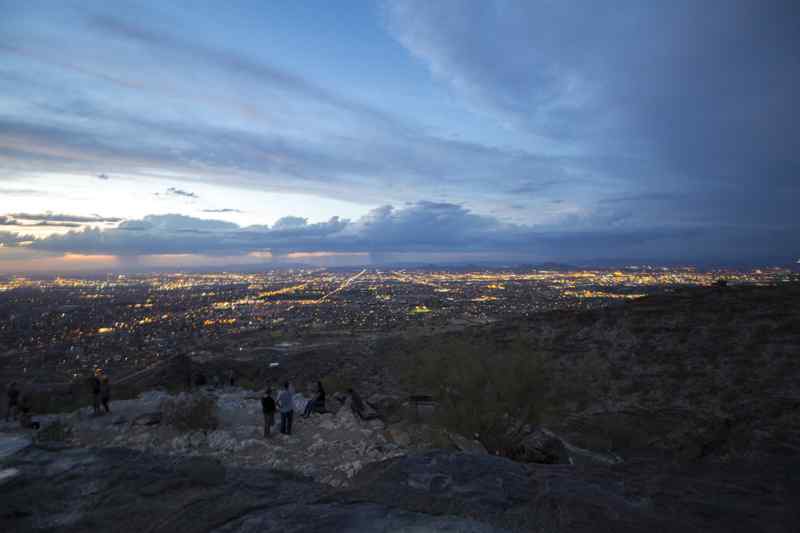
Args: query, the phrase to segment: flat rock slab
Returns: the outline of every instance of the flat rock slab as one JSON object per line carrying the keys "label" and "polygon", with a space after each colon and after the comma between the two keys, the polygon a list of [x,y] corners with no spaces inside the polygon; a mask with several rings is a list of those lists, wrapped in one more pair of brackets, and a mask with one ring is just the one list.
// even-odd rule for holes
{"label": "flat rock slab", "polygon": [[2,459],[10,456],[25,448],[29,447],[32,443],[30,439],[24,436],[7,434],[0,433],[0,459]]}

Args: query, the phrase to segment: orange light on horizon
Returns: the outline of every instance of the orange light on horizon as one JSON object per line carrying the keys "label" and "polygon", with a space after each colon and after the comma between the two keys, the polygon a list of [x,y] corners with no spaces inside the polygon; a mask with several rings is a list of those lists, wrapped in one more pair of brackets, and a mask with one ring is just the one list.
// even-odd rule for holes
{"label": "orange light on horizon", "polygon": [[100,254],[96,255],[70,253],[66,253],[61,258],[62,260],[72,262],[86,261],[87,262],[119,262],[119,257],[115,255]]}

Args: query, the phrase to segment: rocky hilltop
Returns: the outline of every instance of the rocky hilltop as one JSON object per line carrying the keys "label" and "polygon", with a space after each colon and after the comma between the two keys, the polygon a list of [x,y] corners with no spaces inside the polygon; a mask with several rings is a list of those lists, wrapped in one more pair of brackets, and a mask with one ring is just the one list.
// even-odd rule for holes
{"label": "rocky hilltop", "polygon": [[[329,412],[295,420],[294,435],[263,438],[258,394],[237,387],[208,388],[177,394],[155,389],[112,404],[113,415],[92,416],[86,407],[69,413],[36,416],[42,427],[37,432],[0,423],[0,531],[475,531],[620,532],[647,531],[791,532],[800,521],[800,362],[800,291],[794,284],[778,287],[736,287],[692,290],[647,298],[604,310],[551,313],[435,337],[408,338],[376,345],[373,354],[344,354],[348,367],[363,356],[381,361],[385,368],[354,383],[368,395],[369,421],[355,416],[346,397],[330,394]],[[490,413],[516,442],[512,449],[492,448],[491,437],[453,430],[464,421],[447,416],[456,389],[450,367],[436,368],[441,387],[432,391],[434,411],[422,417],[402,401],[420,385],[403,373],[418,366],[420,355],[434,358],[451,350],[444,362],[463,361],[458,376],[469,381],[473,355],[501,368],[505,357],[535,360],[537,376],[514,398],[530,398],[531,421],[517,418],[520,411]],[[483,399],[481,390],[476,398],[457,396],[455,406],[467,405],[468,420],[498,405]],[[308,365],[301,355],[281,370]],[[517,387],[513,375],[502,385]],[[198,420],[196,406],[208,407]],[[298,410],[305,400],[297,395]]]}

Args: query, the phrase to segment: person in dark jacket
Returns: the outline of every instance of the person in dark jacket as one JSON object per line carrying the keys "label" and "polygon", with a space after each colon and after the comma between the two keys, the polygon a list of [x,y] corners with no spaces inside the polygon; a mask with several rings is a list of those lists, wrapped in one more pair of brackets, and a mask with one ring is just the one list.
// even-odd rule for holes
{"label": "person in dark jacket", "polygon": [[102,371],[100,368],[96,368],[94,374],[90,379],[90,385],[92,393],[93,399],[93,412],[96,416],[100,414],[100,376],[102,375]]}
{"label": "person in dark jacket", "polygon": [[263,397],[261,399],[262,411],[264,418],[264,438],[269,436],[271,427],[274,423],[274,417],[276,409],[276,405],[271,395],[271,389],[268,387],[265,392]]}
{"label": "person in dark jacket", "polygon": [[9,386],[7,392],[7,406],[5,420],[9,422],[9,417],[13,415],[13,420],[16,421],[18,417],[19,409],[20,390],[16,382],[12,382]]}
{"label": "person in dark jacket", "polygon": [[304,412],[304,418],[308,418],[315,409],[319,411],[324,411],[325,407],[325,391],[321,382],[317,381],[317,391],[314,398],[307,403]]}
{"label": "person in dark jacket", "polygon": [[99,379],[100,383],[100,398],[102,405],[106,413],[110,413],[110,381],[108,376],[104,373],[102,373]]}

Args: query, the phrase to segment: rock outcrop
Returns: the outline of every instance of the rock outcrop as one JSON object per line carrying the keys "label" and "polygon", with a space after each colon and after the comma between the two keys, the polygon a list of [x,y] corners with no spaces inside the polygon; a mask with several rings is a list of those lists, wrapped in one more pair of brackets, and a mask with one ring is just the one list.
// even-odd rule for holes
{"label": "rock outcrop", "polygon": [[[35,436],[52,435],[51,441],[61,440],[72,446],[121,447],[174,456],[184,455],[214,458],[226,464],[269,467],[312,477],[320,482],[334,486],[346,486],[350,480],[364,465],[407,453],[410,442],[396,442],[385,430],[385,425],[380,419],[362,420],[346,405],[335,413],[313,414],[307,420],[296,413],[292,436],[278,434],[279,425],[273,426],[269,437],[264,437],[263,419],[259,397],[251,392],[235,388],[173,395],[151,390],[132,400],[112,402],[112,415],[94,416],[88,407],[67,415],[52,415],[36,418],[42,421],[43,427]],[[296,397],[297,410],[301,412],[305,401],[300,394]]]}

